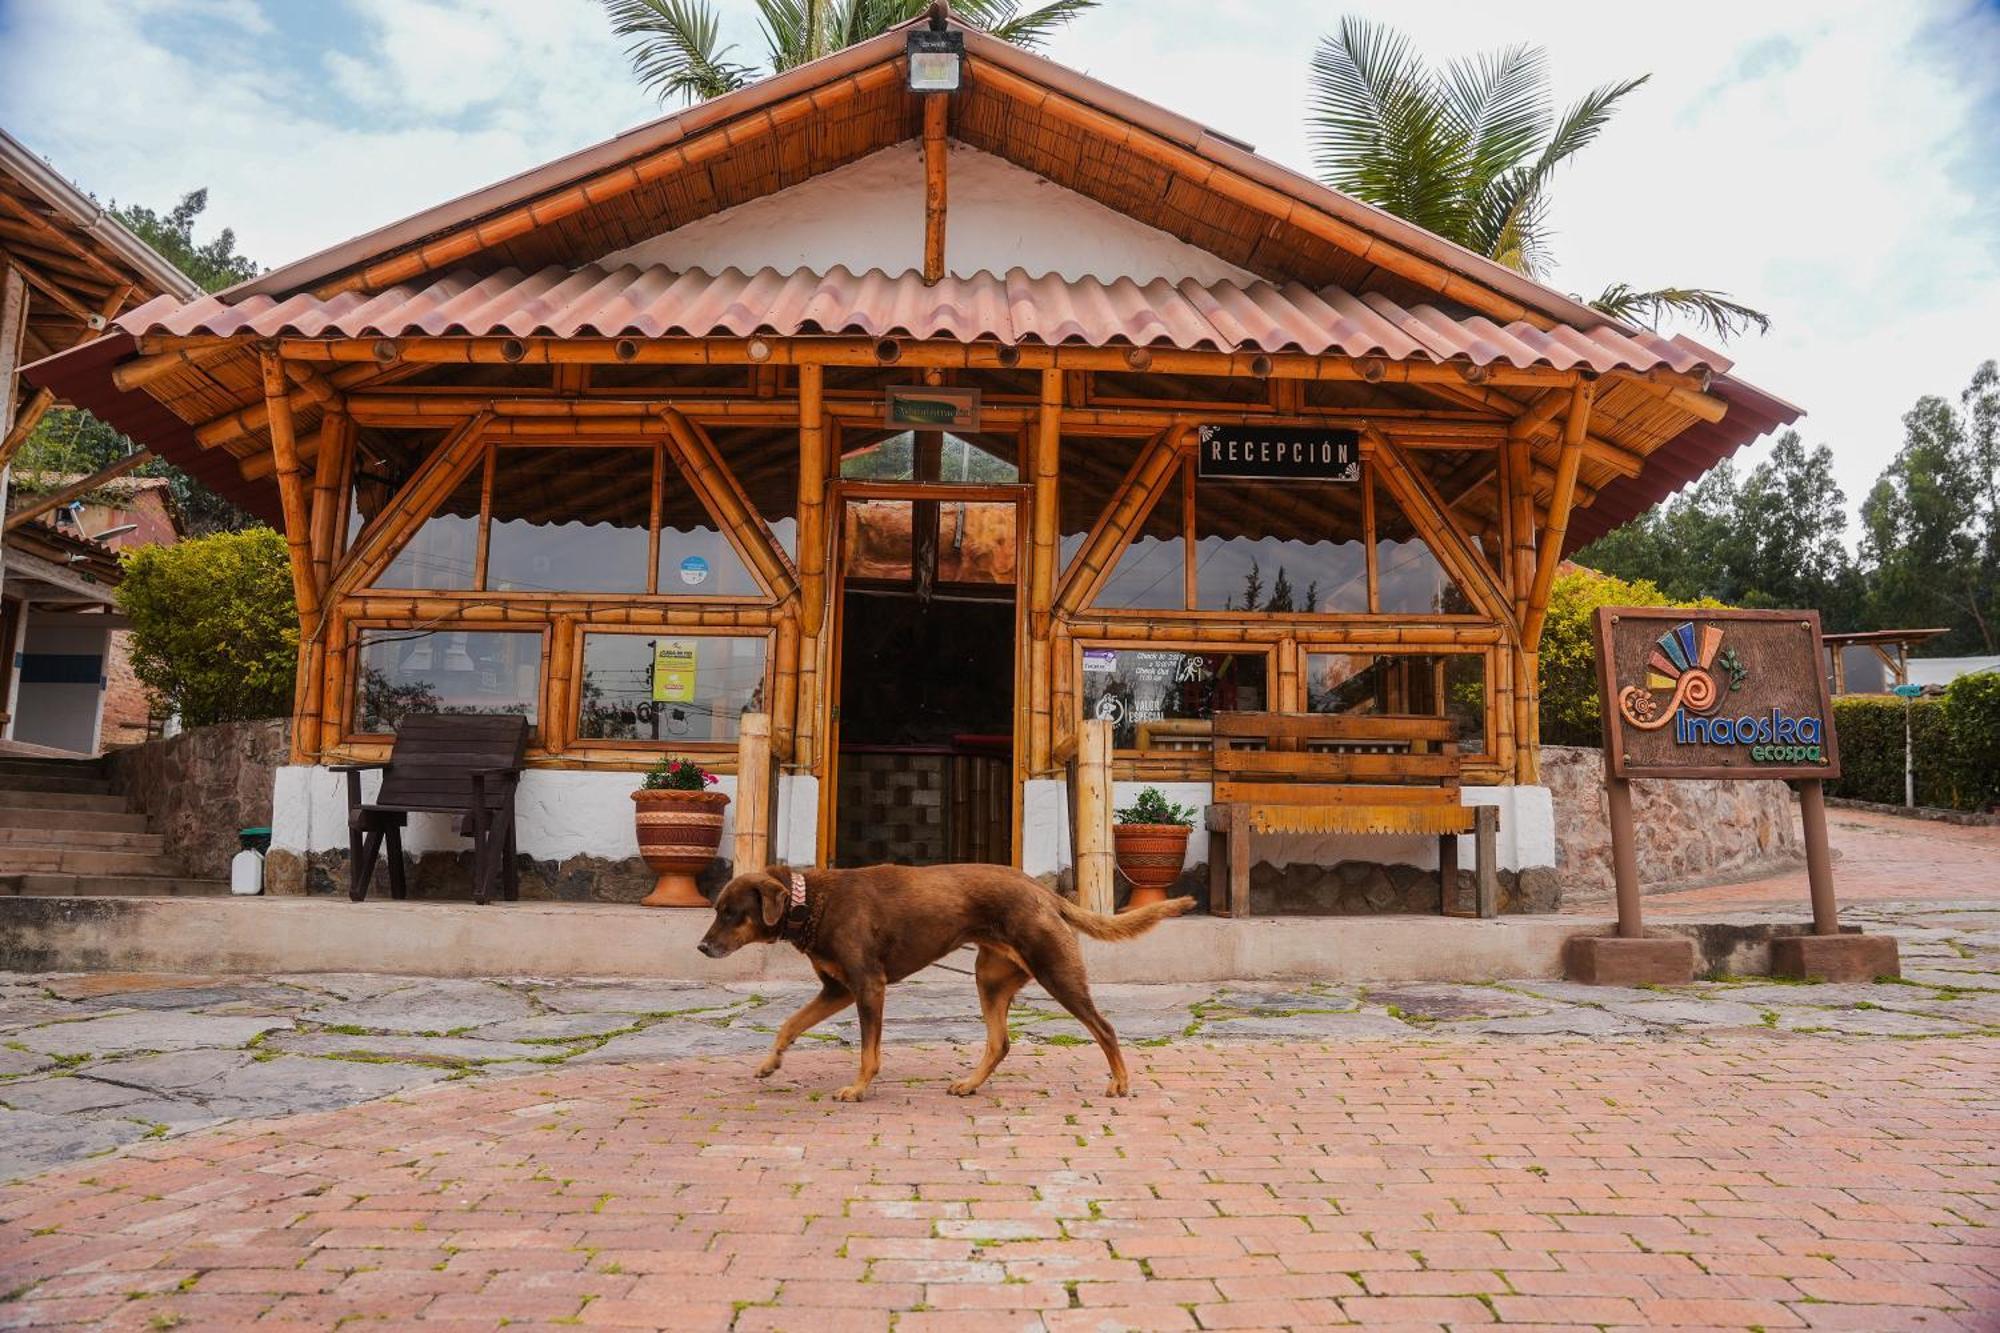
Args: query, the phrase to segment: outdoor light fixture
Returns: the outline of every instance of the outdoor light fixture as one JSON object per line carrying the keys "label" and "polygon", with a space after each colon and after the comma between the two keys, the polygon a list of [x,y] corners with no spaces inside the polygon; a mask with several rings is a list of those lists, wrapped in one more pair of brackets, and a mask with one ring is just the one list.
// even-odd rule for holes
{"label": "outdoor light fixture", "polygon": [[908,33],[907,46],[909,87],[911,91],[925,93],[952,92],[960,88],[964,49],[963,34],[957,30],[935,27],[913,29]]}

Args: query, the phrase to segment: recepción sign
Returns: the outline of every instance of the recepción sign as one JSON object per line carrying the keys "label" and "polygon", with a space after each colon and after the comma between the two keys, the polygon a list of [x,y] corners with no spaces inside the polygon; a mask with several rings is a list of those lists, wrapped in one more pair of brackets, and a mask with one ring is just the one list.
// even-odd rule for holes
{"label": "recepci\u00f3n sign", "polygon": [[1351,482],[1360,480],[1359,436],[1356,430],[1247,425],[1209,425],[1197,429],[1197,477],[1210,479],[1336,481]]}
{"label": "recepci\u00f3n sign", "polygon": [[1613,778],[1658,777],[1741,779],[1770,778],[1830,779],[1840,776],[1817,612],[1601,607],[1596,626],[1607,762]]}

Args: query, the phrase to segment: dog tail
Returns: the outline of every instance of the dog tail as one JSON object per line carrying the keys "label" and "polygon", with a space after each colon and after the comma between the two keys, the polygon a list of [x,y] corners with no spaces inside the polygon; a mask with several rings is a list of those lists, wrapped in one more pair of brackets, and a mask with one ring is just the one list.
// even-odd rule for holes
{"label": "dog tail", "polygon": [[1116,915],[1104,915],[1086,910],[1056,894],[1057,907],[1065,922],[1092,938],[1108,941],[1123,941],[1145,933],[1161,921],[1181,915],[1193,909],[1196,901],[1191,897],[1178,897]]}

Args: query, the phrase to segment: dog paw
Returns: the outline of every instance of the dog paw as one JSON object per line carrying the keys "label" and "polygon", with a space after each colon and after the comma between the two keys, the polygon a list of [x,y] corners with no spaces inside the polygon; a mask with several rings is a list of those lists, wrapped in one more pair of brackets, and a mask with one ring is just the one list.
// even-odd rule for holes
{"label": "dog paw", "polygon": [[832,1095],[835,1101],[854,1103],[862,1101],[865,1095],[866,1089],[860,1085],[847,1085],[835,1091]]}
{"label": "dog paw", "polygon": [[1109,1097],[1125,1097],[1130,1095],[1129,1086],[1123,1081],[1113,1079],[1108,1083],[1105,1095]]}
{"label": "dog paw", "polygon": [[762,1079],[768,1078],[780,1068],[780,1061],[772,1057],[761,1064],[755,1072],[755,1077]]}
{"label": "dog paw", "polygon": [[969,1079],[952,1082],[947,1089],[951,1095],[961,1097],[968,1097],[976,1093],[980,1085]]}

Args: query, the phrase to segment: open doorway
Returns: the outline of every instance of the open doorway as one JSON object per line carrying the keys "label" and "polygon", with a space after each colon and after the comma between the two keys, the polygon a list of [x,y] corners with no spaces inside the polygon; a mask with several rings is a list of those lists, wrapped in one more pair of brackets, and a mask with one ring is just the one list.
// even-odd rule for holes
{"label": "open doorway", "polygon": [[831,859],[838,866],[964,862],[1012,863],[1015,838],[1015,691],[1021,506],[1014,488],[843,483],[840,489],[841,574],[835,654],[834,766]]}

